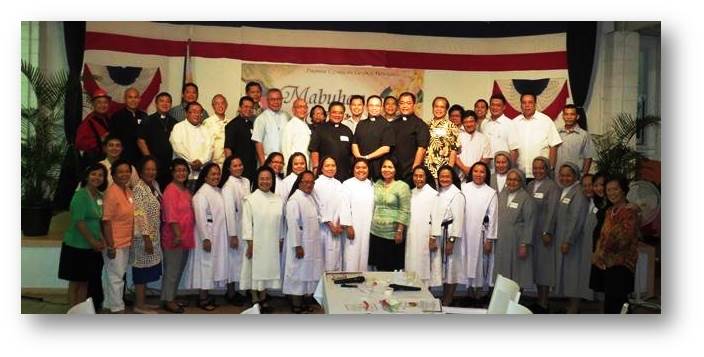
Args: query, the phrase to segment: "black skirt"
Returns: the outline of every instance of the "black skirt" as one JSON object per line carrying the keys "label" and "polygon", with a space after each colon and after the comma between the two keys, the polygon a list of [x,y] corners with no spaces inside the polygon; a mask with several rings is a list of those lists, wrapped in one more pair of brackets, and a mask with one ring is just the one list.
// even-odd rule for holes
{"label": "black skirt", "polygon": [[405,238],[401,244],[396,244],[393,239],[386,239],[370,234],[370,240],[368,264],[376,267],[378,271],[387,271],[400,270],[404,269],[405,259]]}
{"label": "black skirt", "polygon": [[102,272],[103,264],[102,254],[91,249],[76,248],[62,243],[60,255],[59,268],[58,275],[59,279],[76,282],[86,282],[90,280],[99,279]]}

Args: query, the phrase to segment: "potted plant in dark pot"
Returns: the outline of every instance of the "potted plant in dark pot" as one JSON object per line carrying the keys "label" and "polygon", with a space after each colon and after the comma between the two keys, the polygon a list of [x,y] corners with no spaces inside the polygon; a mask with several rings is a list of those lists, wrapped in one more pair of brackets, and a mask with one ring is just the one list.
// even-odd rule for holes
{"label": "potted plant in dark pot", "polygon": [[23,61],[21,65],[22,75],[26,77],[29,85],[36,97],[36,102],[21,108],[21,229],[23,234],[27,236],[38,236],[47,235],[52,216],[52,200],[57,187],[62,162],[66,149],[66,142],[63,129],[64,117],[64,99],[68,81],[68,72],[60,72],[50,75],[45,74],[38,68]]}

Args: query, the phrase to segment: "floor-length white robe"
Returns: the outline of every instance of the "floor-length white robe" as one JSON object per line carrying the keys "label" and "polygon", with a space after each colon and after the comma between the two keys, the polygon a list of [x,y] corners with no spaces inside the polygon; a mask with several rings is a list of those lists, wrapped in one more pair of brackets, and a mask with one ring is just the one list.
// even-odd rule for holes
{"label": "floor-length white robe", "polygon": [[326,271],[342,271],[342,251],[343,247],[342,242],[345,237],[344,232],[338,236],[334,236],[325,222],[333,222],[342,224],[349,223],[340,221],[340,205],[344,199],[344,195],[342,191],[342,184],[337,179],[328,177],[321,175],[316,179],[313,194],[318,205],[321,218],[321,235],[325,266]]}
{"label": "floor-length white robe", "polygon": [[439,249],[435,252],[430,252],[429,247],[429,241],[431,237],[432,215],[438,194],[436,190],[426,184],[422,189],[414,188],[411,192],[411,196],[410,221],[406,236],[405,271],[411,272],[415,272],[420,280],[430,286],[442,286],[442,257]]}
{"label": "floor-length white robe", "polygon": [[346,222],[350,222],[355,232],[355,239],[349,240],[345,235],[343,253],[344,251],[343,268],[344,271],[365,272],[368,270],[368,262],[369,246],[371,223],[374,205],[374,191],[372,182],[368,179],[361,181],[354,177],[351,177],[342,184],[342,191],[345,197],[340,208],[341,221]]}
{"label": "floor-length white robe", "polygon": [[[227,227],[228,243],[228,282],[239,282],[240,280],[242,261],[246,248],[246,243],[242,238],[242,215],[243,211],[242,202],[245,197],[250,194],[250,181],[244,176],[238,177],[230,176],[222,188],[222,192],[225,204],[225,210]],[[233,249],[229,247],[229,236],[237,236],[239,240],[239,245],[238,249]]]}
{"label": "floor-length white robe", "polygon": [[[228,248],[226,224],[225,205],[220,188],[204,184],[193,197],[193,204],[195,216],[195,246],[188,259],[184,274],[184,288],[189,289],[211,289],[224,286],[228,278],[227,260]],[[211,252],[206,252],[203,248],[203,242],[208,238],[211,243]]]}
{"label": "floor-length white robe", "polygon": [[[484,287],[493,286],[494,250],[488,255],[484,254],[483,241],[488,240],[495,242],[497,235],[497,193],[493,188],[485,184],[480,186],[472,182],[462,183],[462,191],[466,199],[466,205],[464,227],[464,241],[466,252],[466,272],[469,286],[478,287]],[[485,217],[489,218],[488,223],[484,224]]]}
{"label": "floor-length white robe", "polygon": [[281,198],[276,194],[269,191],[265,193],[258,189],[245,198],[243,203],[242,236],[244,241],[253,241],[253,255],[251,259],[243,259],[240,282],[240,289],[245,290],[250,289],[260,291],[267,289],[276,289],[281,288],[280,253],[280,242],[283,238],[284,224],[284,207]]}
{"label": "floor-length white robe", "polygon": [[[286,203],[286,215],[287,233],[284,246],[287,265],[286,263],[283,285],[283,293],[293,295],[308,295],[314,292],[324,268],[320,230],[320,218],[317,205],[311,194],[307,194],[298,189]],[[304,251],[304,257],[300,259],[296,257],[296,246],[301,246]]]}
{"label": "floor-length white robe", "polygon": [[[291,173],[282,180],[277,181],[276,193],[281,197],[284,205],[284,214],[286,204],[289,198],[290,192],[298,176],[297,174]],[[285,263],[287,258],[287,254],[281,254],[280,259],[280,266],[281,272],[285,272]],[[284,224],[284,230],[282,234],[285,238],[286,234],[287,226],[288,225]]]}
{"label": "floor-length white robe", "polygon": [[[448,237],[457,237],[454,246],[452,254],[446,257],[446,263],[447,267],[441,267],[442,270],[446,269],[446,274],[443,274],[443,283],[450,284],[467,283],[465,261],[465,245],[462,237],[464,226],[465,198],[460,189],[453,185],[443,189],[439,189],[439,193],[436,202],[432,217],[432,227],[431,234],[438,239],[442,239],[442,233],[443,229],[441,225],[446,220],[452,219],[452,223],[448,225]],[[442,248],[444,244],[439,244]]]}

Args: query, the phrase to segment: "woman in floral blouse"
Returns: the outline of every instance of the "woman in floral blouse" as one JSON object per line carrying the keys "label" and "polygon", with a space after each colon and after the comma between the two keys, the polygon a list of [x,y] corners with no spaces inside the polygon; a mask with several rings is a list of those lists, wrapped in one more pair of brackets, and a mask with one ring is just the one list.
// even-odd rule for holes
{"label": "woman in floral blouse", "polygon": [[130,252],[130,262],[133,268],[132,275],[136,293],[136,303],[133,312],[142,313],[155,313],[154,309],[159,307],[145,304],[145,289],[147,283],[159,280],[162,274],[161,263],[162,255],[160,245],[160,209],[161,193],[156,181],[157,171],[157,163],[155,158],[151,156],[145,156],[141,161],[138,168],[140,178],[133,190],[135,210],[134,216],[135,233]]}
{"label": "woman in floral blouse", "polygon": [[613,206],[607,209],[606,215],[592,260],[597,269],[598,276],[593,278],[597,283],[595,287],[597,291],[603,291],[605,295],[604,308],[604,313],[619,313],[623,304],[627,301],[628,294],[633,291],[634,283],[634,275],[638,254],[637,249],[640,223],[639,208],[625,199],[629,188],[627,179],[611,178],[606,182],[606,196]]}

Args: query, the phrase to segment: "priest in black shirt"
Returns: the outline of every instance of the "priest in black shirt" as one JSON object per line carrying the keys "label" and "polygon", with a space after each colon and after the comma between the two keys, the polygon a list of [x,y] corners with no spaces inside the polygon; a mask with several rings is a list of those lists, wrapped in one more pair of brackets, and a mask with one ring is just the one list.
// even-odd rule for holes
{"label": "priest in black shirt", "polygon": [[157,158],[157,181],[163,191],[168,183],[171,181],[171,173],[169,169],[173,154],[173,151],[169,140],[171,132],[177,121],[168,114],[172,104],[172,99],[170,94],[166,92],[160,92],[155,99],[155,103],[157,111],[151,115],[139,125],[137,144],[142,155],[151,155]]}
{"label": "priest in black shirt", "polygon": [[345,111],[344,104],[336,101],[331,103],[328,110],[329,116],[329,120],[318,127],[312,134],[309,146],[313,171],[316,172],[318,168],[320,158],[330,155],[336,160],[337,166],[337,171],[335,178],[342,182],[351,176],[353,156],[351,150],[353,135],[351,130],[346,126],[341,123],[344,117]]}
{"label": "priest in black shirt", "polygon": [[225,156],[228,157],[234,155],[240,158],[244,166],[244,171],[243,175],[248,178],[251,182],[256,182],[257,160],[255,144],[251,139],[253,127],[253,112],[255,103],[253,98],[246,96],[242,96],[239,101],[238,115],[225,126]]}
{"label": "priest in black shirt", "polygon": [[396,144],[391,154],[397,159],[399,166],[397,172],[397,176],[412,187],[412,171],[413,167],[423,164],[427,148],[429,144],[430,134],[428,125],[414,113],[415,109],[416,99],[415,95],[409,92],[404,92],[399,96],[398,100],[400,115],[390,123],[395,132]]}
{"label": "priest in black shirt", "polygon": [[355,158],[363,158],[369,161],[370,165],[369,170],[369,175],[373,182],[380,178],[380,174],[381,160],[387,156],[387,155],[395,145],[395,134],[391,125],[382,115],[382,99],[378,96],[374,95],[367,98],[367,106],[368,118],[359,122],[354,135],[352,147],[352,152]]}
{"label": "priest in black shirt", "polygon": [[137,146],[138,132],[138,128],[141,124],[147,118],[147,114],[139,109],[140,99],[141,99],[139,91],[135,88],[128,88],[124,93],[124,99],[125,107],[112,114],[109,124],[109,133],[119,138],[123,146],[123,150],[121,157],[129,161],[131,165],[136,166],[142,156]]}

